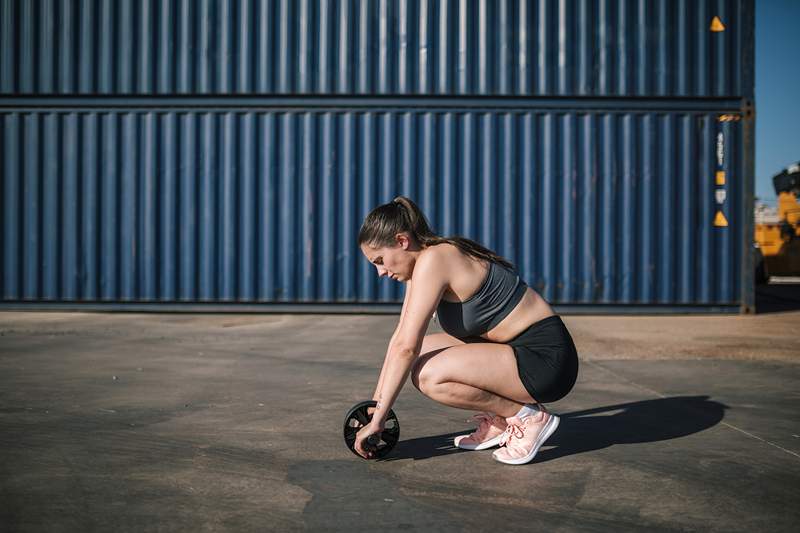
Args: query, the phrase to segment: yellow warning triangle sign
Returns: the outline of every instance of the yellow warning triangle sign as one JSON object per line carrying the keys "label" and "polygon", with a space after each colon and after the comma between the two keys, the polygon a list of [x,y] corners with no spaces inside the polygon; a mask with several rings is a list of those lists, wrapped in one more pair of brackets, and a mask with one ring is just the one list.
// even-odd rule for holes
{"label": "yellow warning triangle sign", "polygon": [[728,222],[726,218],[723,214],[722,211],[717,211],[714,221],[714,226],[719,227],[726,227],[728,226]]}
{"label": "yellow warning triangle sign", "polygon": [[718,16],[714,16],[711,23],[710,28],[711,32],[720,32],[725,31],[726,28]]}

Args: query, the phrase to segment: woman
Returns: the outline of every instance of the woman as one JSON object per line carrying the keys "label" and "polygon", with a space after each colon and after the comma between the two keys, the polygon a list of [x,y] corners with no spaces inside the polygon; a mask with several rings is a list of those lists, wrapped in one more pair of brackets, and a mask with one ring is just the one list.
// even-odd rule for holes
{"label": "woman", "polygon": [[[432,399],[449,406],[483,411],[474,418],[481,423],[473,433],[454,438],[455,445],[466,450],[481,450],[500,445],[492,456],[498,461],[510,464],[524,464],[531,461],[542,444],[557,428],[559,419],[541,404],[560,400],[571,390],[577,378],[578,358],[572,339],[563,323],[546,301],[520,279],[509,262],[471,240],[458,237],[442,238],[432,233],[423,214],[410,199],[401,196],[374,209],[364,220],[358,240],[362,253],[376,268],[379,276],[387,276],[407,284],[400,320],[390,342],[374,395],[377,405],[371,422],[359,431],[355,445],[357,452],[367,459],[373,456],[363,443],[368,436],[383,431],[385,418],[409,375],[415,387]],[[435,310],[444,333],[425,335],[429,321]]]}

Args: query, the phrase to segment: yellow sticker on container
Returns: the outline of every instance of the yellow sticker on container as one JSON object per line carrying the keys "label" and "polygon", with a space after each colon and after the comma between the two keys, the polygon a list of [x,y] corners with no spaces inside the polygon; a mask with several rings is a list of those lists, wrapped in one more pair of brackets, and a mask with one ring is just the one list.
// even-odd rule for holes
{"label": "yellow sticker on container", "polygon": [[726,176],[725,171],[716,171],[716,185],[725,185],[726,183]]}
{"label": "yellow sticker on container", "polygon": [[720,32],[725,31],[726,28],[718,16],[714,16],[711,23],[710,28],[711,32]]}
{"label": "yellow sticker on container", "polygon": [[728,226],[728,222],[726,218],[723,214],[722,211],[717,211],[714,221],[714,226],[719,227],[726,227]]}

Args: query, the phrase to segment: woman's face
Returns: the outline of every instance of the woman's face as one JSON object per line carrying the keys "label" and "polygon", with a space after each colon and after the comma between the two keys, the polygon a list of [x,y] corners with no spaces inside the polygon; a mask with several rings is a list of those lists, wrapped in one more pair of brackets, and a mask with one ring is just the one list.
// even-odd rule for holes
{"label": "woman's face", "polygon": [[414,254],[409,252],[410,241],[405,234],[397,234],[395,245],[376,248],[371,247],[366,244],[361,244],[361,250],[365,257],[377,268],[379,278],[385,276],[398,281],[408,281],[411,277],[415,262]]}

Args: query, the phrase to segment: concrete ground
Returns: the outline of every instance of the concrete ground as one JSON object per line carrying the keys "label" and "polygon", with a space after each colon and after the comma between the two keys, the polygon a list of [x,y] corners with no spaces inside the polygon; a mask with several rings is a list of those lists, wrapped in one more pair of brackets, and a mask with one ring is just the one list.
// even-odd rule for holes
{"label": "concrete ground", "polygon": [[187,315],[0,312],[0,531],[353,531],[417,529],[423,531],[797,531],[800,523],[800,310],[751,316],[564,316],[582,356],[579,380],[571,395],[550,407],[563,418],[561,426],[531,464],[515,468],[494,462],[490,451],[465,452],[452,447],[452,437],[470,431],[469,412],[437,405],[408,384],[394,407],[401,424],[401,441],[385,461],[364,461],[344,447],[341,424],[349,406],[370,396],[397,316],[309,315]]}

